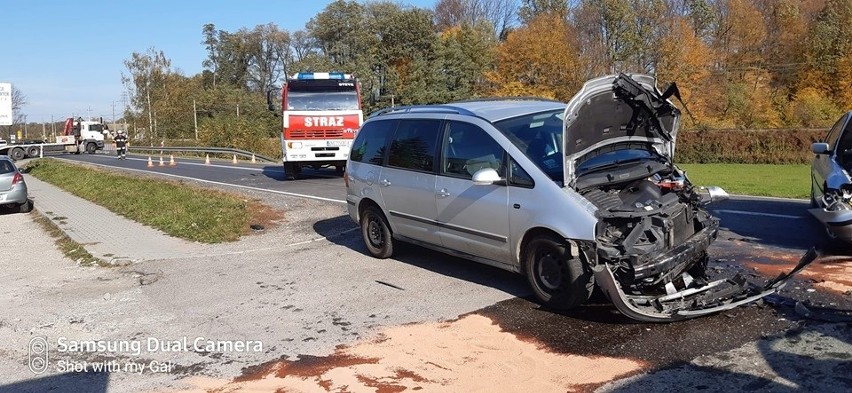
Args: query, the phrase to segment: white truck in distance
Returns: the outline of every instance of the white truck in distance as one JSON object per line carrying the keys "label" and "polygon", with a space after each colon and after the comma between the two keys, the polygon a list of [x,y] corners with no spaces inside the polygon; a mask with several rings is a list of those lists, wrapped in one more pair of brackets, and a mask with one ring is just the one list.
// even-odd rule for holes
{"label": "white truck in distance", "polygon": [[109,132],[108,126],[101,121],[86,121],[79,119],[67,118],[65,124],[63,135],[56,136],[56,140],[51,143],[43,143],[46,141],[40,141],[41,143],[24,142],[19,144],[0,144],[0,155],[7,155],[15,161],[27,158],[39,157],[45,151],[53,152],[60,151],[71,152],[75,154],[85,151],[90,154],[94,154],[98,150],[102,150],[104,146],[104,135]]}

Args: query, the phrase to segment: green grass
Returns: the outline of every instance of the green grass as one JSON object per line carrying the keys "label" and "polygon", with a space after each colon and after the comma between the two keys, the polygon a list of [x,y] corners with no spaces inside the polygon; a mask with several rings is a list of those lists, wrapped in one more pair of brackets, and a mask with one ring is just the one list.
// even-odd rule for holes
{"label": "green grass", "polygon": [[[60,162],[52,159],[41,159],[29,166],[29,174],[37,178],[55,185],[73,194],[103,206],[116,213],[179,238],[206,243],[216,243],[236,240],[243,234],[248,232],[249,223],[254,217],[250,212],[250,205],[259,205],[230,194],[197,188],[178,182],[141,177],[133,177],[90,167]],[[251,210],[263,212],[265,207]]]}
{"label": "green grass", "polygon": [[810,165],[782,165],[760,164],[679,164],[678,166],[687,172],[689,179],[693,184],[706,186],[713,185],[721,187],[731,194],[738,194],[808,199],[810,191]]}

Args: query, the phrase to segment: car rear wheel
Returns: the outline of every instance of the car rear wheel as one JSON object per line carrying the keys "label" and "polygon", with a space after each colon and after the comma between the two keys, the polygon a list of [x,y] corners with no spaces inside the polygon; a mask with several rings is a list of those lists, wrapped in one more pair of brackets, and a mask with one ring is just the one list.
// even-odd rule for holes
{"label": "car rear wheel", "polygon": [[27,200],[19,205],[19,212],[22,213],[28,213],[32,210],[33,206],[33,202],[29,200]]}
{"label": "car rear wheel", "polygon": [[394,242],[387,220],[379,209],[374,206],[368,206],[361,215],[360,224],[363,239],[369,253],[374,257],[383,259],[389,257],[393,254]]}
{"label": "car rear wheel", "polygon": [[546,235],[537,237],[530,241],[525,250],[524,262],[526,275],[535,295],[541,303],[551,308],[563,310],[577,307],[589,299],[594,287],[594,282],[591,270],[587,268],[579,257],[570,255],[568,248],[564,241],[552,235]]}

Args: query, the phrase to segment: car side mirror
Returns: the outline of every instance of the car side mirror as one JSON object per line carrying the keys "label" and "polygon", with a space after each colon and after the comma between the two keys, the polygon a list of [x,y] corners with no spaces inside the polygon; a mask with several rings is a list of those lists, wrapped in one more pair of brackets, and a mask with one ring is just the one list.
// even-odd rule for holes
{"label": "car side mirror", "polygon": [[495,169],[491,168],[482,168],[473,174],[472,180],[475,185],[489,185],[503,181]]}
{"label": "car side mirror", "polygon": [[829,153],[830,149],[828,144],[823,142],[815,142],[817,143],[812,143],[811,148],[813,153],[818,155],[823,154]]}

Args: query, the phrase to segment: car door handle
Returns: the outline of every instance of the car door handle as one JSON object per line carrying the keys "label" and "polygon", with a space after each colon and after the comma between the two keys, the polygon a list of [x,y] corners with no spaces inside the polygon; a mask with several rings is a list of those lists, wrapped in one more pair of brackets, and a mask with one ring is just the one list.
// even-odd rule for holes
{"label": "car door handle", "polygon": [[445,198],[451,195],[446,189],[442,189],[438,192],[438,196],[442,198]]}
{"label": "car door handle", "polygon": [[379,183],[381,184],[379,185],[386,187],[391,185],[391,182],[386,179],[382,179]]}

